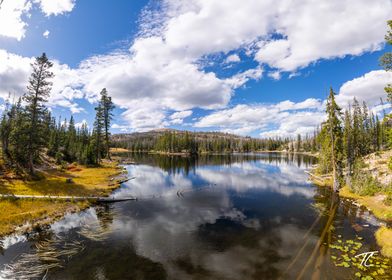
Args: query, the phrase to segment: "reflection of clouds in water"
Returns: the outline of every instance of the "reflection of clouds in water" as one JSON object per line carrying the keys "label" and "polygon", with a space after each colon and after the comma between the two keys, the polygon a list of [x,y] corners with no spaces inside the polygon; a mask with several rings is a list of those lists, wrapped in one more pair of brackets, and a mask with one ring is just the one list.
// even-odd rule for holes
{"label": "reflection of clouds in water", "polygon": [[115,220],[113,226],[117,233],[127,236],[131,235],[134,242],[137,253],[147,257],[155,261],[163,262],[169,257],[173,258],[179,256],[184,251],[189,251],[195,244],[194,239],[194,233],[201,224],[214,223],[219,217],[226,217],[235,220],[242,220],[246,217],[241,212],[233,208],[229,198],[225,192],[213,192],[203,197],[199,197],[193,201],[192,197],[186,198],[186,203],[181,199],[174,197],[166,197],[160,200],[148,201],[143,202],[145,205],[142,211],[151,213],[144,213],[142,217],[134,213],[132,205],[127,209],[122,209],[123,217]]}
{"label": "reflection of clouds in water", "polygon": [[56,233],[62,233],[74,228],[78,228],[83,226],[87,224],[91,224],[98,223],[98,219],[97,214],[95,208],[92,208],[92,207],[82,212],[78,213],[67,214],[64,218],[56,222],[51,225],[51,230]]}
{"label": "reflection of clouds in water", "polygon": [[288,164],[282,164],[273,172],[269,172],[265,165],[245,163],[237,163],[231,167],[223,166],[218,169],[214,170],[206,168],[199,168],[196,172],[196,174],[208,182],[213,184],[240,192],[245,192],[251,189],[260,189],[268,191],[275,192],[288,196],[295,194],[300,194],[306,197],[311,198],[314,194],[314,190],[304,183],[306,180],[306,174],[295,166]]}
{"label": "reflection of clouds in water", "polygon": [[113,194],[114,197],[123,197],[131,195],[136,197],[157,196],[175,194],[178,190],[191,189],[193,183],[182,174],[171,175],[167,172],[157,167],[142,165],[132,165],[127,168],[130,177],[134,177],[136,178],[123,184],[121,189],[120,189]]}
{"label": "reflection of clouds in water", "polygon": [[16,234],[11,235],[7,236],[0,240],[0,245],[3,250],[5,250],[12,246],[13,245],[18,243],[27,241],[27,237],[24,235]]}
{"label": "reflection of clouds in water", "polygon": [[[254,246],[250,247],[246,247],[242,245],[235,245],[222,252],[214,252],[207,254],[201,254],[196,258],[190,258],[194,267],[201,266],[214,274],[218,279],[222,278],[235,279],[254,279],[258,276],[259,279],[263,279],[268,278],[267,274],[274,271],[284,271],[293,256],[303,244],[303,240],[297,237],[305,236],[305,230],[301,229],[294,225],[282,225],[272,229],[266,236],[260,238],[254,242]],[[317,242],[317,238],[312,235],[309,244],[314,244]],[[314,248],[311,245],[305,250],[304,257],[310,254],[307,250]],[[271,255],[272,251],[274,260],[271,264]],[[275,277],[271,276],[271,279],[277,278],[275,274]],[[302,263],[305,259],[299,259]]]}
{"label": "reflection of clouds in water", "polygon": [[[287,196],[299,194],[309,198],[314,195],[314,190],[306,184],[307,176],[304,172],[295,165],[282,162],[278,164],[267,164],[261,160],[253,162],[237,162],[230,165],[222,165],[217,167],[203,166],[196,169],[193,180],[198,180],[204,183],[205,186],[215,184],[219,187],[230,189],[240,192],[245,192],[251,189],[257,189],[280,193]],[[175,195],[177,191],[192,190],[192,180],[182,173],[173,175],[159,168],[145,165],[133,165],[128,167],[129,176],[136,178],[124,184],[122,188],[115,192],[114,196],[119,197],[134,196],[138,197],[159,196],[166,196]]]}

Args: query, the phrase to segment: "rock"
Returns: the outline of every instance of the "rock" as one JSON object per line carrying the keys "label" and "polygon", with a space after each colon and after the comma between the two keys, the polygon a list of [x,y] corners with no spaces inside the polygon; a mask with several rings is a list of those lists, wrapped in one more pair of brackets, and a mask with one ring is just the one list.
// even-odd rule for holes
{"label": "rock", "polygon": [[70,184],[75,182],[71,179],[73,178],[66,178],[66,183],[69,183]]}

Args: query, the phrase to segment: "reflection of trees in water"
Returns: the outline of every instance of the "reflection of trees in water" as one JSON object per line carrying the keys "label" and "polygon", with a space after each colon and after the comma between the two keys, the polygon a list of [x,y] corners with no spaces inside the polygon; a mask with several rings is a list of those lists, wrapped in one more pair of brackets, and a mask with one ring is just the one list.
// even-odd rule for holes
{"label": "reflection of trees in water", "polygon": [[101,207],[96,207],[96,214],[101,227],[103,228],[101,229],[107,230],[110,228],[113,222],[114,214],[113,205],[109,204],[102,204]]}
{"label": "reflection of trees in water", "polygon": [[157,166],[171,174],[185,173],[185,176],[191,172],[195,172],[196,167],[201,166],[216,166],[223,165],[230,166],[235,163],[250,162],[255,162],[260,161],[265,163],[278,165],[283,164],[294,164],[299,167],[303,166],[307,168],[316,163],[316,159],[314,157],[297,154],[275,153],[245,154],[208,155],[201,155],[193,157],[191,156],[166,155],[139,153],[129,153],[121,155],[125,157],[132,158],[136,163]]}

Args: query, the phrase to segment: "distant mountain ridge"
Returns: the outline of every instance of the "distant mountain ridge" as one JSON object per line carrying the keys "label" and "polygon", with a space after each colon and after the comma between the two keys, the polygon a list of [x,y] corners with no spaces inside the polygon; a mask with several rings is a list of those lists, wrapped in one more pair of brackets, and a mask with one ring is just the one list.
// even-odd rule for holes
{"label": "distant mountain ridge", "polygon": [[168,128],[161,128],[159,129],[154,129],[149,131],[143,132],[121,133],[111,135],[111,141],[116,142],[130,140],[135,140],[139,138],[157,138],[167,133],[172,133],[178,135],[184,135],[187,133],[194,138],[204,138],[202,139],[211,138],[215,138],[234,139],[238,140],[243,139],[253,139],[249,136],[242,136],[234,134],[214,131],[203,132],[201,131],[196,131],[180,130]]}

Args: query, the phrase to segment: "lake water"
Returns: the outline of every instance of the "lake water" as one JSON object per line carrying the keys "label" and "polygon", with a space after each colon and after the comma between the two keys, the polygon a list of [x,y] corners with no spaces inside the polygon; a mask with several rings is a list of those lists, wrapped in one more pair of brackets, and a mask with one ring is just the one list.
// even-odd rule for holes
{"label": "lake water", "polygon": [[[358,269],[353,262],[345,259],[364,252],[379,250],[374,239],[374,233],[380,223],[368,213],[349,202],[340,200],[326,188],[320,188],[311,184],[305,171],[315,163],[313,158],[305,156],[293,156],[269,153],[254,155],[204,156],[195,159],[177,156],[131,155],[136,164],[125,166],[130,177],[135,177],[113,193],[114,197],[137,197],[136,201],[97,205],[77,214],[69,214],[63,219],[51,225],[50,229],[30,236],[15,236],[3,240],[3,250],[0,256],[0,278],[9,279],[129,279],[355,279],[355,273],[368,274],[385,279],[391,276],[388,261],[380,256],[373,262],[378,266],[365,272]],[[384,272],[374,274],[382,266]]]}

